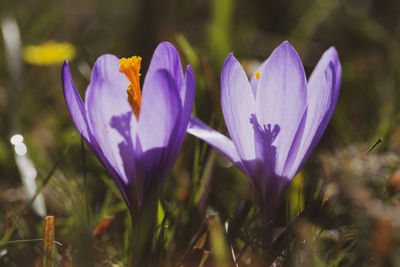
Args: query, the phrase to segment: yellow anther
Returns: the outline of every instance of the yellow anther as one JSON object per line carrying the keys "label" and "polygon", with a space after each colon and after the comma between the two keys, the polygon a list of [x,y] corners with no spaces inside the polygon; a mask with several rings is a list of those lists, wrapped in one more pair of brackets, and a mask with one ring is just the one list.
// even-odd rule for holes
{"label": "yellow anther", "polygon": [[257,71],[254,73],[256,79],[259,79],[261,75],[261,73]]}
{"label": "yellow anther", "polygon": [[142,57],[134,56],[130,58],[123,58],[119,59],[120,67],[119,71],[125,74],[130,83],[126,90],[128,95],[128,101],[137,119],[138,119],[141,106],[141,101],[140,78],[140,70]]}

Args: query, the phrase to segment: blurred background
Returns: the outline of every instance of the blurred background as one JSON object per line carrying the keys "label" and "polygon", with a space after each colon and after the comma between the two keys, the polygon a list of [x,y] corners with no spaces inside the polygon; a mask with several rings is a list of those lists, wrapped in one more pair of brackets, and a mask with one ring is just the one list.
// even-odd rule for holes
{"label": "blurred background", "polygon": [[[301,214],[301,222],[296,221],[292,236],[275,262],[276,265],[317,266],[400,266],[400,241],[399,234],[400,212],[400,167],[400,0],[287,0],[283,1],[185,0],[108,1],[100,0],[73,1],[53,0],[12,1],[1,0],[0,5],[0,201],[0,266],[39,266],[43,259],[44,215],[54,215],[55,221],[55,248],[52,261],[61,266],[125,266],[128,260],[130,221],[123,201],[110,176],[82,142],[66,107],[61,86],[61,64],[68,58],[76,87],[84,95],[94,61],[102,54],[110,53],[120,57],[141,56],[143,78],[158,42],[169,41],[178,49],[184,66],[190,64],[194,69],[196,80],[195,114],[214,128],[226,132],[220,106],[219,74],[228,52],[233,52],[249,74],[284,40],[289,40],[298,51],[308,76],[325,50],[334,45],[338,50],[343,70],[341,91],[334,115],[320,143],[310,159],[291,185],[280,209],[277,236]],[[231,247],[238,253],[237,262],[238,266],[252,266],[252,249],[257,247],[260,223],[251,185],[245,176],[220,155],[195,138],[188,136],[160,199],[159,218],[166,218],[165,233],[160,252],[166,266],[174,266],[183,262],[185,266],[216,266],[220,257],[228,257]],[[240,236],[218,247],[213,245],[213,236],[220,237],[225,222],[233,222],[238,215],[245,219]],[[199,240],[194,248],[190,240],[200,232],[205,220],[209,229],[203,236],[206,242]],[[380,137],[384,140],[366,156],[367,151]],[[245,216],[236,214],[245,206],[250,205]],[[228,253],[213,253],[213,249]]]}

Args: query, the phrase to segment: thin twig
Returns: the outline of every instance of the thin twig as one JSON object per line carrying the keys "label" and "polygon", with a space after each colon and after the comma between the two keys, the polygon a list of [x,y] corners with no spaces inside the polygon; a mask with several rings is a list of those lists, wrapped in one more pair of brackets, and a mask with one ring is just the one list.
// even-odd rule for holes
{"label": "thin twig", "polygon": [[364,159],[376,146],[383,141],[383,138],[379,138],[375,143],[375,144],[368,149],[368,151],[361,157]]}
{"label": "thin twig", "polygon": [[[3,246],[14,244],[28,243],[35,242],[42,242],[43,240],[43,238],[38,238],[36,239],[31,239],[17,240],[13,240],[5,242],[1,244],[0,243],[0,247]],[[54,239],[54,243],[60,246],[63,246],[63,244],[55,240]]]}

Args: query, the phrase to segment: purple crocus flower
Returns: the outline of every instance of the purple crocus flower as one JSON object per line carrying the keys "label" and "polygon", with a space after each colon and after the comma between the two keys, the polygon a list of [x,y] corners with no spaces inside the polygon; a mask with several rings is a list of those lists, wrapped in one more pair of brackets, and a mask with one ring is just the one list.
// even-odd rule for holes
{"label": "purple crocus flower", "polygon": [[91,80],[86,92],[84,104],[73,82],[67,61],[62,70],[62,77],[65,99],[73,120],[80,134],[92,151],[111,174],[131,212],[140,212],[149,186],[162,185],[176,158],[183,142],[193,105],[195,83],[192,69],[189,65],[184,76],[180,59],[176,50],[170,43],[164,42],[155,49],[143,86],[143,91],[141,94],[139,81],[141,57],[136,57],[119,59],[112,55],[103,55],[96,60],[92,71]]}
{"label": "purple crocus flower", "polygon": [[250,178],[259,199],[265,232],[263,238],[266,246],[272,243],[272,233],[275,217],[283,195],[288,185],[310,155],[319,141],[333,113],[339,93],[341,77],[341,67],[337,52],[332,46],[322,56],[307,82],[302,63],[296,51],[288,42],[283,42],[258,69],[249,81],[241,65],[231,53],[227,58],[222,69],[221,80],[221,104],[224,117],[231,139],[211,129],[196,118],[192,118],[188,128],[189,133],[207,142],[233,162]]}

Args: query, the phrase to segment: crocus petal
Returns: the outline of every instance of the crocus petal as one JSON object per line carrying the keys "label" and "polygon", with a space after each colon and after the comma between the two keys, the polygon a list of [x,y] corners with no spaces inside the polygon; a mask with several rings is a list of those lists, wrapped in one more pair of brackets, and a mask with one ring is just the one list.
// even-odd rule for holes
{"label": "crocus petal", "polygon": [[191,66],[187,66],[186,72],[185,75],[185,85],[180,94],[183,106],[183,119],[182,123],[184,127],[183,131],[185,131],[188,123],[191,116],[192,111],[194,102],[195,90],[195,83],[194,74],[192,69]]}
{"label": "crocus petal", "polygon": [[92,144],[90,136],[91,134],[90,128],[87,119],[86,115],[86,111],[82,100],[73,82],[67,61],[65,61],[62,68],[62,80],[63,90],[67,106],[71,114],[73,120],[78,130],[82,137],[90,147],[94,146],[96,144]]}
{"label": "crocus petal", "polygon": [[[138,132],[139,144],[137,153],[146,158],[141,164],[144,165],[140,175],[153,176],[164,175],[166,164],[170,155],[164,148],[169,146],[170,142],[174,142],[174,140],[179,131],[179,125],[182,115],[182,106],[175,81],[169,72],[165,68],[150,74],[150,77],[146,77],[148,81],[143,88],[142,101],[142,108],[139,116],[138,127]],[[157,170],[161,173],[152,173]]]}
{"label": "crocus petal", "polygon": [[121,179],[119,175],[113,168],[104,155],[97,143],[90,129],[84,104],[73,82],[67,61],[65,61],[62,70],[62,81],[64,94],[67,105],[70,112],[73,120],[79,132],[91,150],[102,163],[109,172],[114,178],[115,182],[128,206],[130,205],[130,201],[128,197],[128,190],[122,182],[121,184]]}
{"label": "crocus petal", "polygon": [[136,137],[130,135],[135,134],[135,130],[131,128],[131,120],[136,120],[127,99],[126,89],[129,83],[125,76],[119,72],[119,63],[118,58],[112,55],[103,55],[97,59],[92,72],[91,81],[86,92],[86,99],[85,103],[92,132],[103,152],[112,166],[119,174],[125,184],[129,183],[128,177],[134,177],[134,156],[133,141]]}
{"label": "crocus petal", "polygon": [[188,133],[206,142],[217,150],[236,165],[247,175],[249,174],[242,161],[232,141],[227,137],[219,132],[212,129],[198,119],[192,116],[189,123],[188,127],[187,132]]}
{"label": "crocus petal", "polygon": [[[261,144],[258,139],[258,135],[255,135],[254,126],[252,123],[255,118],[255,100],[246,74],[240,64],[232,54],[230,54],[225,61],[221,75],[221,104],[224,117],[229,133],[236,148],[236,150],[243,162],[250,163],[255,163],[260,155],[257,155],[256,147],[259,147]],[[255,171],[254,167],[249,165],[247,168],[253,177]]]}
{"label": "crocus petal", "polygon": [[322,56],[310,77],[307,88],[307,94],[308,112],[306,124],[301,144],[291,175],[295,175],[298,170],[309,156],[319,141],[329,122],[334,110],[340,90],[341,72],[341,67],[337,52],[335,48],[331,47]]}
{"label": "crocus petal", "polygon": [[94,154],[101,160],[102,158],[102,154],[100,149],[91,131],[90,126],[88,122],[86,110],[83,102],[78,91],[77,90],[72,79],[72,78],[67,61],[65,61],[62,70],[62,78],[63,90],[66,102],[72,118],[80,134]]}
{"label": "crocus petal", "polygon": [[[259,81],[261,80],[254,75],[251,75],[250,82],[251,87],[255,98],[257,94],[258,83],[261,82]],[[261,73],[265,68],[268,59],[267,59],[259,66],[258,67],[256,71],[257,72]]]}
{"label": "crocus petal", "polygon": [[[165,173],[169,173],[177,157],[182,146],[188,125],[189,120],[191,115],[194,101],[195,88],[195,84],[194,75],[191,67],[187,66],[185,77],[185,87],[180,91],[185,93],[181,98],[184,102],[181,104],[183,105],[181,118],[179,122],[179,129],[177,130],[175,138],[172,138],[166,149],[169,155],[167,159],[167,163]],[[167,176],[162,177],[161,185],[163,183]]]}
{"label": "crocus petal", "polygon": [[297,53],[294,49],[287,41],[276,48],[265,64],[265,68],[260,71],[261,75],[258,85],[256,100],[257,118],[261,128],[264,133],[264,140],[266,157],[266,161],[272,163],[276,175],[282,176],[286,176],[289,169],[286,161],[293,162],[291,158],[296,155],[289,151],[298,149],[292,147],[293,142],[298,134],[303,134],[298,131],[306,109],[306,80],[304,70],[300,59]]}
{"label": "crocus petal", "polygon": [[154,72],[158,71],[160,69],[165,69],[170,73],[179,89],[178,88],[182,103],[184,103],[183,98],[184,100],[185,91],[183,90],[184,86],[184,79],[182,67],[179,55],[177,51],[173,45],[168,42],[161,42],[157,47],[154,52],[145,78],[144,85],[145,85],[148,79],[152,76]]}

